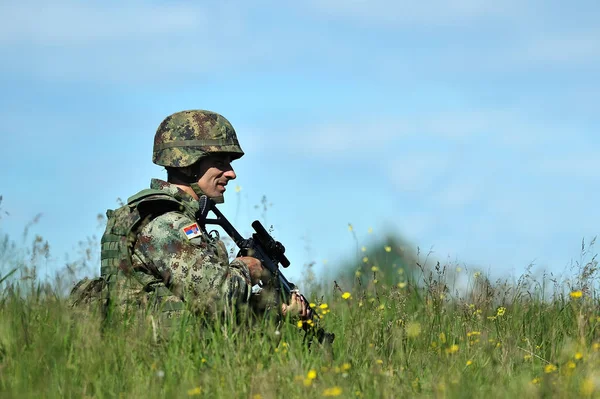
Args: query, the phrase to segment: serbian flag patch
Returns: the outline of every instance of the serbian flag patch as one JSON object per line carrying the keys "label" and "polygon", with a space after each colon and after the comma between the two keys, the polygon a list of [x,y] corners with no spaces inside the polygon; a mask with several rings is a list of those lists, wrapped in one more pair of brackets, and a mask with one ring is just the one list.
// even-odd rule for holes
{"label": "serbian flag patch", "polygon": [[196,237],[201,236],[201,232],[197,223],[193,223],[193,224],[183,227],[183,231],[188,239],[192,239]]}

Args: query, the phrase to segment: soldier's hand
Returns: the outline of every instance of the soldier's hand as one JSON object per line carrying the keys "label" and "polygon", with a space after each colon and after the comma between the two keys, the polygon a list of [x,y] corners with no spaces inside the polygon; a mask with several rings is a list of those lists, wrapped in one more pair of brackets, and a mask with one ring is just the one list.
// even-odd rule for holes
{"label": "soldier's hand", "polygon": [[282,313],[284,317],[288,314],[292,316],[299,316],[301,320],[306,320],[312,318],[312,312],[310,308],[308,303],[300,293],[293,292],[289,304],[281,304]]}
{"label": "soldier's hand", "polygon": [[237,258],[245,263],[249,270],[251,278],[252,285],[258,284],[259,281],[266,282],[270,276],[270,274],[267,269],[264,268],[260,260],[253,257],[246,256]]}

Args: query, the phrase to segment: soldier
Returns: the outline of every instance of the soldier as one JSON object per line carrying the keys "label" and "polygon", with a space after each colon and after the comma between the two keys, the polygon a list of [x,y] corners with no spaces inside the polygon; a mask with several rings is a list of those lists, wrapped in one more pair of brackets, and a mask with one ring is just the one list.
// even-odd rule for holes
{"label": "soldier", "polygon": [[[166,168],[168,181],[152,179],[150,187],[130,197],[125,205],[116,210],[107,212],[107,227],[101,241],[101,274],[106,300],[122,309],[128,307],[154,307],[171,316],[183,312],[184,305],[202,313],[223,314],[253,301],[252,287],[260,281],[264,282],[269,279],[269,274],[258,259],[250,257],[239,257],[229,263],[225,245],[216,237],[212,237],[197,224],[195,216],[199,209],[198,198],[205,195],[221,204],[227,184],[237,176],[230,163],[244,155],[230,121],[217,113],[201,110],[179,112],[167,117],[159,126],[154,139],[153,162]],[[294,294],[290,303],[281,305],[281,313],[285,315],[289,313],[304,319],[309,317],[310,309],[302,297]]]}

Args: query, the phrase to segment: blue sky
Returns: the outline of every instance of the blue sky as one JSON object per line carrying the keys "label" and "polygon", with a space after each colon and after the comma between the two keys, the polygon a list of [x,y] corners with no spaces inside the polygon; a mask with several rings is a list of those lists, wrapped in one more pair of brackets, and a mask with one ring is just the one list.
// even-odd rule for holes
{"label": "blue sky", "polygon": [[556,1],[382,1],[322,0],[283,5],[279,2],[76,1],[60,0],[50,3],[39,1],[0,2],[0,51],[0,109],[2,142],[0,157],[2,208],[11,213],[0,221],[1,230],[17,238],[36,213],[44,214],[33,230],[50,240],[54,267],[60,267],[79,241],[99,232],[96,215],[149,184],[150,177],[164,177],[164,171],[151,163],[152,138],[160,121],[169,114],[184,109],[209,109],[225,115],[235,127],[247,156],[234,163],[242,191],[229,190],[222,210],[237,221],[241,231],[260,213],[253,208],[264,194],[273,204],[266,216],[297,268],[289,275],[298,277],[302,264],[312,261],[330,266],[354,254],[354,243],[346,226],[352,222],[362,244],[390,229],[406,237],[415,246],[434,249],[436,256],[492,271],[493,275],[518,274],[532,261],[539,267],[561,273],[572,259],[578,259],[581,241],[599,233],[600,214],[594,206],[600,190],[600,113],[600,3],[593,1],[560,2]]}

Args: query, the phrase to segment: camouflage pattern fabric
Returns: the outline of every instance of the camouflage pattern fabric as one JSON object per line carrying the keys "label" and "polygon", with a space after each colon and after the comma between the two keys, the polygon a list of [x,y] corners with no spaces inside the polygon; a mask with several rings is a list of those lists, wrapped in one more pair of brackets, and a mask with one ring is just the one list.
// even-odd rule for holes
{"label": "camouflage pattern fabric", "polygon": [[244,155],[237,139],[236,133],[230,122],[222,116],[214,112],[202,110],[190,110],[176,113],[166,118],[159,126],[154,139],[153,162],[158,165],[177,168],[190,166],[209,153],[227,152],[233,155],[234,160]]}
{"label": "camouflage pattern fabric", "polygon": [[145,225],[137,235],[132,258],[133,270],[156,279],[173,293],[172,298],[166,298],[167,301],[184,300],[190,306],[198,311],[211,313],[227,311],[231,306],[248,303],[251,293],[250,273],[246,265],[237,259],[230,263],[223,243],[210,237],[204,233],[197,237],[188,239],[183,229],[196,223],[189,210],[198,210],[198,204],[195,199],[172,184],[153,178],[151,185],[152,189],[160,190],[179,200],[188,211],[184,212],[168,212],[157,217]]}
{"label": "camouflage pattern fabric", "polygon": [[[125,206],[115,211],[108,211],[110,216],[103,239],[102,270],[103,278],[82,281],[71,291],[71,305],[106,306],[109,296],[112,309],[116,309],[121,314],[150,310],[159,310],[161,319],[182,315],[185,309],[191,309],[196,313],[211,315],[228,313],[234,308],[248,303],[251,296],[251,286],[249,270],[243,262],[234,259],[230,264],[224,243],[210,237],[204,232],[189,240],[183,229],[195,223],[195,213],[198,209],[198,203],[194,198],[174,185],[154,178],[151,183],[152,195],[144,197],[139,203],[134,202],[138,195],[131,197]],[[145,203],[154,202],[165,206],[165,198],[176,205],[173,210],[158,212],[158,216],[148,218],[140,223],[138,229],[132,231],[129,226],[137,212],[130,212],[131,207],[141,207]],[[105,238],[116,231],[131,231],[129,235],[119,240],[109,240]],[[132,248],[123,250],[123,241],[129,242]]]}

